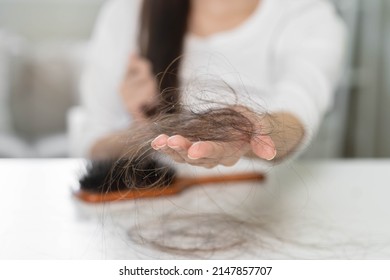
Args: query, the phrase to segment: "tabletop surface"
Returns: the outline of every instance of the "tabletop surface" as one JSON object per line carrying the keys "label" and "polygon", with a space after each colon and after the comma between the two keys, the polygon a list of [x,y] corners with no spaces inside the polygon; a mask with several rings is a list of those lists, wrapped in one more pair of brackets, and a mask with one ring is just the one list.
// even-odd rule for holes
{"label": "tabletop surface", "polygon": [[0,259],[210,259],[390,259],[390,160],[349,160],[303,161],[268,169],[265,183],[250,182],[237,184],[222,184],[192,188],[177,196],[99,204],[88,204],[73,198],[71,189],[78,185],[78,178],[84,169],[85,161],[76,159],[15,160],[3,158],[0,162]]}

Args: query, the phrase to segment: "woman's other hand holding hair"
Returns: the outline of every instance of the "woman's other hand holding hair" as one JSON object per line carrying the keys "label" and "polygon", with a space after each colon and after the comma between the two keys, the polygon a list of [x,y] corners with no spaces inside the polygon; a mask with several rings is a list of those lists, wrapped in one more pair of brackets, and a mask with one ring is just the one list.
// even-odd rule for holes
{"label": "woman's other hand holding hair", "polygon": [[157,101],[157,83],[153,73],[151,63],[146,59],[135,54],[130,55],[129,65],[126,74],[121,86],[120,92],[126,109],[132,115],[134,119],[139,120],[145,119],[145,114],[146,108],[152,107]]}

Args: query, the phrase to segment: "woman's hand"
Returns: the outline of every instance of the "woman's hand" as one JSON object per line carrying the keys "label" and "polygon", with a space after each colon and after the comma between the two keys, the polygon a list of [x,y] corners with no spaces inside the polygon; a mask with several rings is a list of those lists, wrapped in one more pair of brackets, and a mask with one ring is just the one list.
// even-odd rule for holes
{"label": "woman's hand", "polygon": [[169,156],[175,161],[181,163],[187,163],[193,165],[200,166],[208,168],[212,168],[218,165],[231,166],[235,164],[241,157],[251,152],[260,158],[268,160],[274,159],[276,155],[275,145],[270,136],[265,136],[263,135],[254,137],[249,143],[243,142],[229,142],[223,143],[219,142],[205,141],[192,142],[184,137],[179,135],[175,135],[170,137],[164,134],[162,134],[153,140],[151,144],[154,149],[160,151]]}
{"label": "woman's hand", "polygon": [[156,104],[157,94],[157,85],[156,80],[152,72],[152,67],[149,61],[137,55],[133,55],[130,57],[129,66],[125,78],[122,84],[120,92],[125,106],[127,110],[134,118],[139,120],[145,118],[145,108],[152,107],[155,102]]}
{"label": "woman's hand", "polygon": [[[255,157],[269,161],[273,160],[280,161],[293,152],[301,142],[305,133],[303,126],[299,120],[294,116],[288,113],[281,112],[270,115],[262,116],[247,115],[256,127],[255,131],[264,132],[262,133],[254,133],[250,140],[244,141],[224,142],[202,141],[193,142],[180,135],[176,135],[170,136],[162,134],[155,138],[151,144],[152,148],[161,152],[169,156],[177,162],[206,167],[211,168],[219,165],[232,166],[243,156]],[[246,110],[239,109],[243,114]]]}

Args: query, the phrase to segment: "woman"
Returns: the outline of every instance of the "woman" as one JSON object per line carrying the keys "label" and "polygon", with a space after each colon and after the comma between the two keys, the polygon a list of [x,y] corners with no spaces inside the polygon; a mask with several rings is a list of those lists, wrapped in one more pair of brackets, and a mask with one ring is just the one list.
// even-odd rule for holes
{"label": "woman", "polygon": [[[120,146],[118,139],[127,134],[130,125],[134,119],[147,119],[148,111],[159,103],[168,101],[163,96],[161,101],[157,92],[184,85],[191,80],[192,73],[199,75],[211,74],[206,69],[211,64],[217,71],[212,73],[222,73],[228,63],[239,77],[246,88],[258,88],[250,93],[250,98],[265,107],[267,114],[254,115],[244,104],[233,108],[248,117],[258,130],[270,132],[256,134],[248,141],[221,144],[211,141],[192,141],[180,135],[159,135],[151,144],[154,149],[166,154],[176,161],[208,167],[219,165],[232,165],[244,156],[254,156],[267,160],[281,160],[306,146],[317,129],[324,114],[331,104],[334,88],[337,82],[344,49],[345,37],[344,29],[331,4],[322,0],[146,0],[111,0],[100,15],[92,41],[91,56],[82,83],[82,108],[79,114],[79,119],[73,138],[73,153],[87,155],[94,158],[110,157]],[[173,69],[162,79],[156,75],[167,69]],[[225,63],[217,60],[210,63],[212,57],[223,57]],[[230,86],[234,81],[226,80]]]}

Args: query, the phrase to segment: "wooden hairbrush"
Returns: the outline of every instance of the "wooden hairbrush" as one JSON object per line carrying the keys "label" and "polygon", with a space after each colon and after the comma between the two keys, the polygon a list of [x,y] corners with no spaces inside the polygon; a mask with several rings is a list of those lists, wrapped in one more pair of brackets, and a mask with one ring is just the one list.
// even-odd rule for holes
{"label": "wooden hairbrush", "polygon": [[263,174],[254,172],[240,173],[225,175],[221,175],[197,177],[182,177],[176,176],[175,170],[170,167],[165,166],[154,160],[135,161],[119,160],[114,162],[110,161],[100,162],[91,162],[87,169],[87,174],[80,179],[80,186],[78,190],[74,191],[74,195],[78,198],[86,202],[95,203],[157,197],[166,196],[177,194],[192,186],[217,183],[222,183],[248,181],[261,181],[265,178]]}

